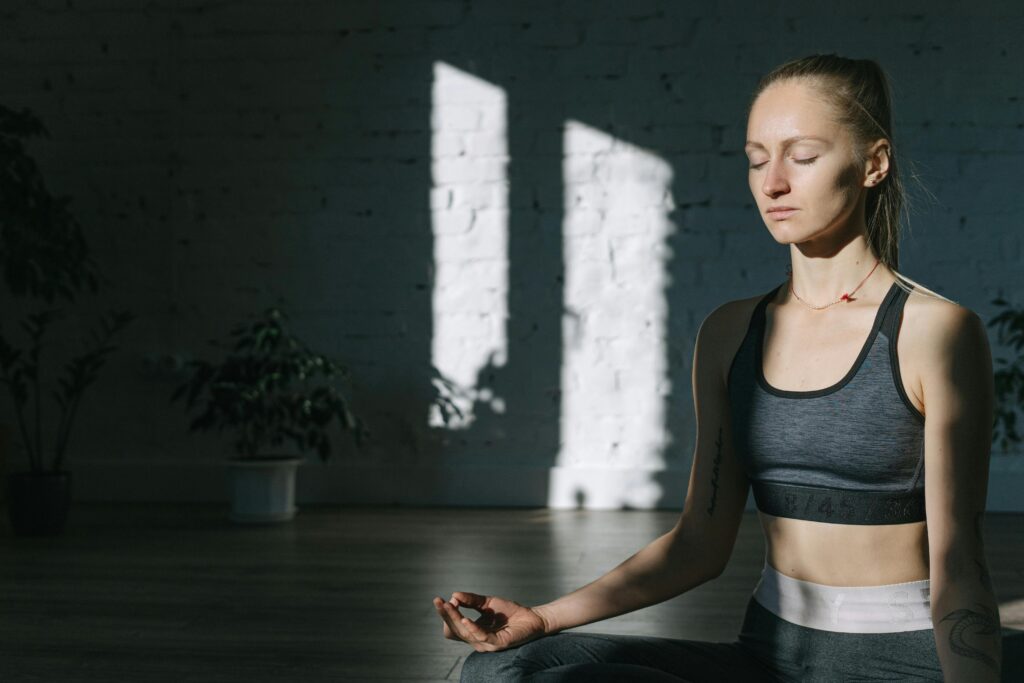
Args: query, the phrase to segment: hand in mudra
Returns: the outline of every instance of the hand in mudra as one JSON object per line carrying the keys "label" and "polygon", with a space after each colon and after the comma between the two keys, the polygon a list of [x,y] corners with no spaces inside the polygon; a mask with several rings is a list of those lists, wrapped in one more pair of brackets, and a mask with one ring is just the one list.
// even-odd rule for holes
{"label": "hand in mudra", "polygon": [[[493,652],[520,645],[545,635],[546,625],[540,615],[529,607],[495,596],[486,596],[465,592],[455,592],[447,603],[438,597],[433,598],[433,603],[444,622],[444,638],[466,642],[479,652]],[[462,615],[459,606],[470,608],[481,613],[480,617],[474,621]]]}

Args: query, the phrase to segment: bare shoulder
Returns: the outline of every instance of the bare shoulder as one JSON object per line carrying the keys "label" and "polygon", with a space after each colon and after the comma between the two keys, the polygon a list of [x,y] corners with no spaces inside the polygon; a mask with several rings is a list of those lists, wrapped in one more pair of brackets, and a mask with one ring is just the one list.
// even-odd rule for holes
{"label": "bare shoulder", "polygon": [[742,342],[748,328],[753,312],[759,301],[767,292],[749,297],[726,301],[710,312],[702,323],[700,333],[701,345],[713,353],[718,370],[723,382],[726,380],[731,363]]}
{"label": "bare shoulder", "polygon": [[958,303],[924,292],[920,292],[916,289],[909,294],[904,307],[904,319],[900,329],[898,344],[898,353],[903,363],[907,365],[909,389],[914,396],[916,405],[923,409],[925,401],[925,386],[940,376],[948,373],[958,358],[962,360],[970,359],[985,362],[989,357],[988,342],[984,322],[973,310]]}
{"label": "bare shoulder", "polygon": [[904,323],[901,330],[912,344],[912,350],[924,357],[933,357],[937,354],[947,353],[960,342],[979,333],[984,334],[984,325],[982,320],[973,310],[958,303],[914,289],[909,295],[904,307]]}

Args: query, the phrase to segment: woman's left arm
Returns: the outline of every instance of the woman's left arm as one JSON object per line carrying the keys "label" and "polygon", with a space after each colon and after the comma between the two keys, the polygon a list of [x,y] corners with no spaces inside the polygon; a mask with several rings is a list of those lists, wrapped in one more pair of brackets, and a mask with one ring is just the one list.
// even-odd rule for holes
{"label": "woman's left arm", "polygon": [[930,592],[932,619],[937,648],[946,681],[999,681],[1001,666],[1001,629],[997,604],[987,566],[982,537],[982,523],[986,500],[993,415],[993,377],[991,355],[984,324],[975,313],[964,307],[942,306],[942,312],[933,318],[932,333],[921,375],[925,411],[925,488],[930,567]]}

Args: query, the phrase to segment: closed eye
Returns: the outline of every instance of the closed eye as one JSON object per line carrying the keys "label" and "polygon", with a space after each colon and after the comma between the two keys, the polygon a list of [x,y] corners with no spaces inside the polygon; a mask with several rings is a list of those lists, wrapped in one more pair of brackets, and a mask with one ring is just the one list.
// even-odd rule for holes
{"label": "closed eye", "polygon": [[[819,157],[812,157],[805,159],[794,159],[795,162],[804,165],[808,165],[813,163]],[[762,162],[762,163],[754,165],[749,166],[750,169],[758,169],[762,166],[768,162]]]}

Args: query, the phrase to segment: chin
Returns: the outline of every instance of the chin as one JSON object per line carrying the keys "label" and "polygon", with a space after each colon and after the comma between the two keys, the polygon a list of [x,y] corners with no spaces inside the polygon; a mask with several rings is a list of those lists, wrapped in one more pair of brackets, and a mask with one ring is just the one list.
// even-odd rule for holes
{"label": "chin", "polygon": [[811,238],[814,234],[810,234],[805,230],[797,229],[791,226],[787,226],[785,222],[777,223],[765,224],[770,234],[775,241],[780,244],[791,244],[803,242]]}

